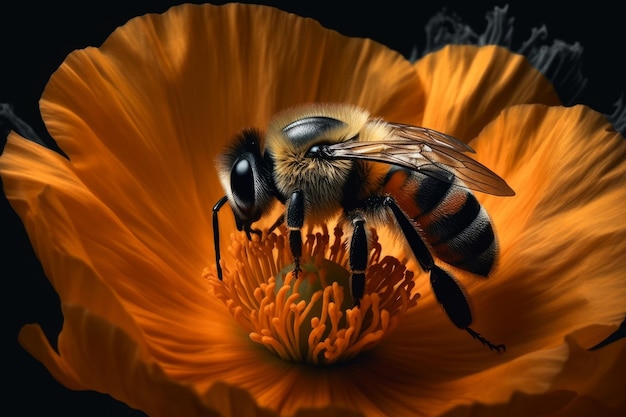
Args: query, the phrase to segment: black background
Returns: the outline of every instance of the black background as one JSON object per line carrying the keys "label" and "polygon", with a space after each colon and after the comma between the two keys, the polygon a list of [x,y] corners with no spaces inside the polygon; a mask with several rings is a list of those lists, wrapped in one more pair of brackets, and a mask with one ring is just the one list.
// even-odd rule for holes
{"label": "black background", "polygon": [[[3,286],[2,297],[4,321],[2,334],[6,355],[2,406],[10,415],[21,416],[56,414],[66,416],[139,416],[144,415],[99,393],[70,391],[56,382],[42,365],[23,350],[17,342],[17,333],[24,324],[34,322],[42,323],[50,339],[54,341],[62,323],[57,296],[44,276],[19,219],[2,194],[0,201],[0,271]],[[38,112],[38,100],[48,79],[70,51],[84,47],[100,45],[113,30],[133,17],[149,12],[162,12],[180,2],[156,0],[152,1],[104,2],[24,2],[9,5],[5,2],[0,8],[0,102],[12,103],[17,114],[40,133],[45,131]],[[584,48],[583,72],[589,79],[588,90],[580,100],[603,112],[611,112],[613,103],[625,89],[625,64],[626,40],[624,15],[618,4],[599,1],[577,3],[586,6],[546,7],[547,1],[510,1],[508,14],[515,17],[514,46],[519,44],[530,35],[530,28],[546,24],[550,36],[570,43],[579,42]],[[372,38],[408,56],[414,44],[421,50],[425,44],[423,26],[431,16],[445,7],[460,16],[480,33],[485,27],[485,12],[506,2],[397,2],[391,1],[367,3],[363,2],[277,1],[261,1],[256,3],[278,5],[281,9],[317,19],[326,27],[333,28],[346,35]]]}

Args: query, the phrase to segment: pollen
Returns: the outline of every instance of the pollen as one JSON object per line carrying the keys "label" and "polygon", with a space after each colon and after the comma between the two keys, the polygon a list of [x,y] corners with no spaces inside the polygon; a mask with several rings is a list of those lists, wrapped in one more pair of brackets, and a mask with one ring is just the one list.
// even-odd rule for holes
{"label": "pollen", "polygon": [[253,342],[264,346],[278,356],[288,361],[324,365],[349,360],[361,352],[372,349],[394,330],[407,310],[415,306],[420,295],[414,289],[413,273],[394,257],[382,255],[382,248],[374,229],[371,234],[371,247],[366,275],[365,293],[358,307],[354,303],[350,291],[350,273],[347,266],[348,256],[342,230],[335,227],[333,244],[325,227],[317,231],[310,230],[303,243],[303,254],[300,261],[301,271],[295,276],[293,270],[293,260],[287,245],[286,231],[273,232],[262,239],[255,237],[249,240],[242,234],[234,234],[230,250],[234,260],[222,263],[224,274],[223,281],[218,280],[214,271],[208,268],[203,273],[216,297],[222,301],[238,324],[246,331]]}

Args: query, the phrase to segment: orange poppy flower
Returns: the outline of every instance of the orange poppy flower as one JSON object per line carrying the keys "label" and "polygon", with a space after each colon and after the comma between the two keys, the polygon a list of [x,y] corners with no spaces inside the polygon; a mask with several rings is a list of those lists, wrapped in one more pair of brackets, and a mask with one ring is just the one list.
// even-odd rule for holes
{"label": "orange poppy flower", "polygon": [[[626,201],[626,143],[603,116],[584,106],[562,107],[553,87],[525,58],[497,46],[447,46],[412,63],[375,41],[345,37],[314,22],[264,6],[230,5],[180,5],[163,14],[138,17],[114,32],[101,47],[73,51],[52,77],[40,102],[45,124],[67,158],[12,132],[0,160],[0,173],[7,198],[22,219],[45,272],[61,299],[64,321],[55,350],[37,323],[24,326],[18,341],[67,388],[103,392],[151,416],[274,416],[343,415],[366,416],[618,415],[625,410],[626,339],[590,351],[616,329],[625,316],[626,274],[623,208]],[[359,310],[346,304],[342,237],[335,242],[330,223],[307,241],[304,257],[314,266],[299,283],[278,273],[291,261],[279,235],[249,241],[237,231],[232,216],[220,215],[224,280],[216,280],[211,209],[223,194],[214,165],[215,157],[242,126],[264,127],[278,111],[308,101],[355,104],[387,120],[426,126],[471,142],[477,160],[501,175],[516,192],[515,198],[476,194],[493,219],[501,250],[498,266],[488,281],[457,272],[473,302],[473,327],[494,341],[506,343],[506,352],[495,354],[452,325],[433,296],[426,274],[383,229],[377,230],[376,255],[369,264],[366,294]]]}

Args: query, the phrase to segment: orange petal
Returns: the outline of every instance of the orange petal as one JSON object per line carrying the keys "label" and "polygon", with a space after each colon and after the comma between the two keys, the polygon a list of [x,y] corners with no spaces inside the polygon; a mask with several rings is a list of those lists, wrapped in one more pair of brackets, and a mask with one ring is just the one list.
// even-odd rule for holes
{"label": "orange petal", "polygon": [[[562,365],[563,369],[553,379],[545,392],[533,394],[518,391],[514,393],[507,402],[491,404],[478,403],[459,407],[444,414],[445,417],[461,417],[465,416],[486,417],[529,415],[549,415],[557,417],[586,417],[594,415],[605,417],[616,417],[623,416],[626,409],[626,399],[623,395],[624,374],[626,376],[626,340],[620,340],[598,351],[591,352],[580,346],[575,337],[567,337],[568,359]],[[499,385],[503,379],[485,379],[483,387]]]}
{"label": "orange petal", "polygon": [[[176,251],[169,240],[160,237],[160,252],[154,253],[138,240],[102,202],[93,196],[70,170],[69,162],[55,153],[12,134],[0,159],[5,193],[21,216],[46,274],[59,294],[62,303],[83,306],[126,332],[142,349],[158,359],[166,369],[178,369],[185,366],[193,367],[195,357],[189,353],[196,349],[204,349],[213,342],[215,332],[224,333],[219,312],[213,309],[221,303],[211,296],[201,274],[207,258],[200,256],[177,260],[170,257]],[[224,311],[224,318],[231,317]]]}
{"label": "orange petal", "polygon": [[[58,339],[59,353],[54,352],[38,325],[28,325],[20,332],[20,343],[47,367],[57,380],[73,389],[89,389],[108,393],[132,406],[148,411],[153,415],[176,415],[172,408],[189,411],[188,415],[204,415],[208,408],[231,410],[235,416],[240,409],[259,410],[248,394],[229,386],[218,389],[214,387],[216,371],[204,367],[206,357],[218,363],[225,357],[219,353],[226,350],[236,356],[227,363],[231,373],[241,356],[240,350],[248,350],[257,361],[257,356],[226,312],[216,306],[199,274],[181,279],[160,259],[145,249],[80,182],[68,168],[68,161],[45,148],[12,134],[0,159],[6,193],[22,216],[44,270],[60,296],[65,322]],[[96,238],[106,229],[108,239]],[[22,168],[25,161],[30,161],[29,169]]]}
{"label": "orange petal", "polygon": [[501,111],[512,105],[528,103],[561,104],[552,85],[543,75],[529,64],[525,57],[498,46],[485,46],[449,45],[438,51],[427,55],[415,62],[415,67],[420,77],[427,100],[423,115],[422,125],[447,133],[467,142],[473,139],[485,125],[495,118]]}
{"label": "orange petal", "polygon": [[193,385],[174,381],[166,375],[158,363],[146,359],[134,341],[120,329],[86,309],[66,304],[63,308],[64,324],[60,337],[58,355],[48,344],[40,327],[35,325],[26,326],[20,333],[20,342],[39,360],[47,367],[56,379],[72,389],[89,389],[108,393],[132,407],[140,409],[151,416],[164,417],[183,415],[188,417],[214,415],[231,417],[246,416],[278,416],[268,410],[260,408],[250,396],[242,390],[222,383],[216,383],[203,392],[197,391]]}
{"label": "orange petal", "polygon": [[626,339],[619,340],[597,351],[590,352],[580,344],[582,335],[577,334],[567,338],[570,354],[562,372],[555,379],[552,385],[552,389],[566,390],[577,394],[576,399],[558,416],[588,416],[593,414],[605,416],[622,416],[626,411],[626,400],[623,388],[626,381]]}
{"label": "orange petal", "polygon": [[[0,161],[5,193],[23,220],[35,249],[47,275],[64,301],[88,304],[97,300],[97,296],[89,297],[82,291],[90,291],[89,286],[80,287],[80,282],[73,275],[86,269],[92,271],[127,302],[136,302],[148,311],[157,311],[184,301],[200,305],[205,304],[208,296],[198,289],[203,288],[201,274],[208,257],[200,247],[184,255],[177,252],[176,243],[181,236],[172,235],[167,239],[160,235],[151,237],[151,248],[132,234],[127,225],[121,222],[103,201],[97,198],[74,173],[70,162],[54,152],[11,133]],[[154,213],[146,212],[148,219]]]}

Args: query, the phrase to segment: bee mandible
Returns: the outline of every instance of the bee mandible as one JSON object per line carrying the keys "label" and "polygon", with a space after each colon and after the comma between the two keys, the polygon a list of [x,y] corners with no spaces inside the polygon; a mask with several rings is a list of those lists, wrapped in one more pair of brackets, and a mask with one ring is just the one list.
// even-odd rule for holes
{"label": "bee mandible", "polygon": [[302,229],[305,223],[322,224],[340,214],[342,222],[352,229],[349,245],[350,291],[356,307],[364,294],[369,245],[366,225],[392,227],[402,234],[421,268],[428,273],[435,297],[453,323],[492,350],[503,351],[506,346],[493,344],[471,328],[472,314],[464,289],[453,276],[435,263],[435,258],[478,276],[488,277],[498,258],[498,243],[489,215],[473,194],[471,190],[502,196],[511,196],[516,194],[500,176],[465,154],[474,152],[470,146],[448,135],[428,128],[384,121],[373,117],[365,109],[345,104],[307,104],[282,111],[271,120],[264,134],[256,129],[243,129],[216,160],[219,177],[226,194],[213,207],[213,221],[218,278],[222,279],[219,248],[218,211],[227,201],[234,212],[237,228],[250,238],[252,233],[262,235],[252,225],[269,212],[276,200],[284,205],[284,213],[275,224],[286,223],[289,247],[294,260],[294,273],[298,274],[302,252]]}

